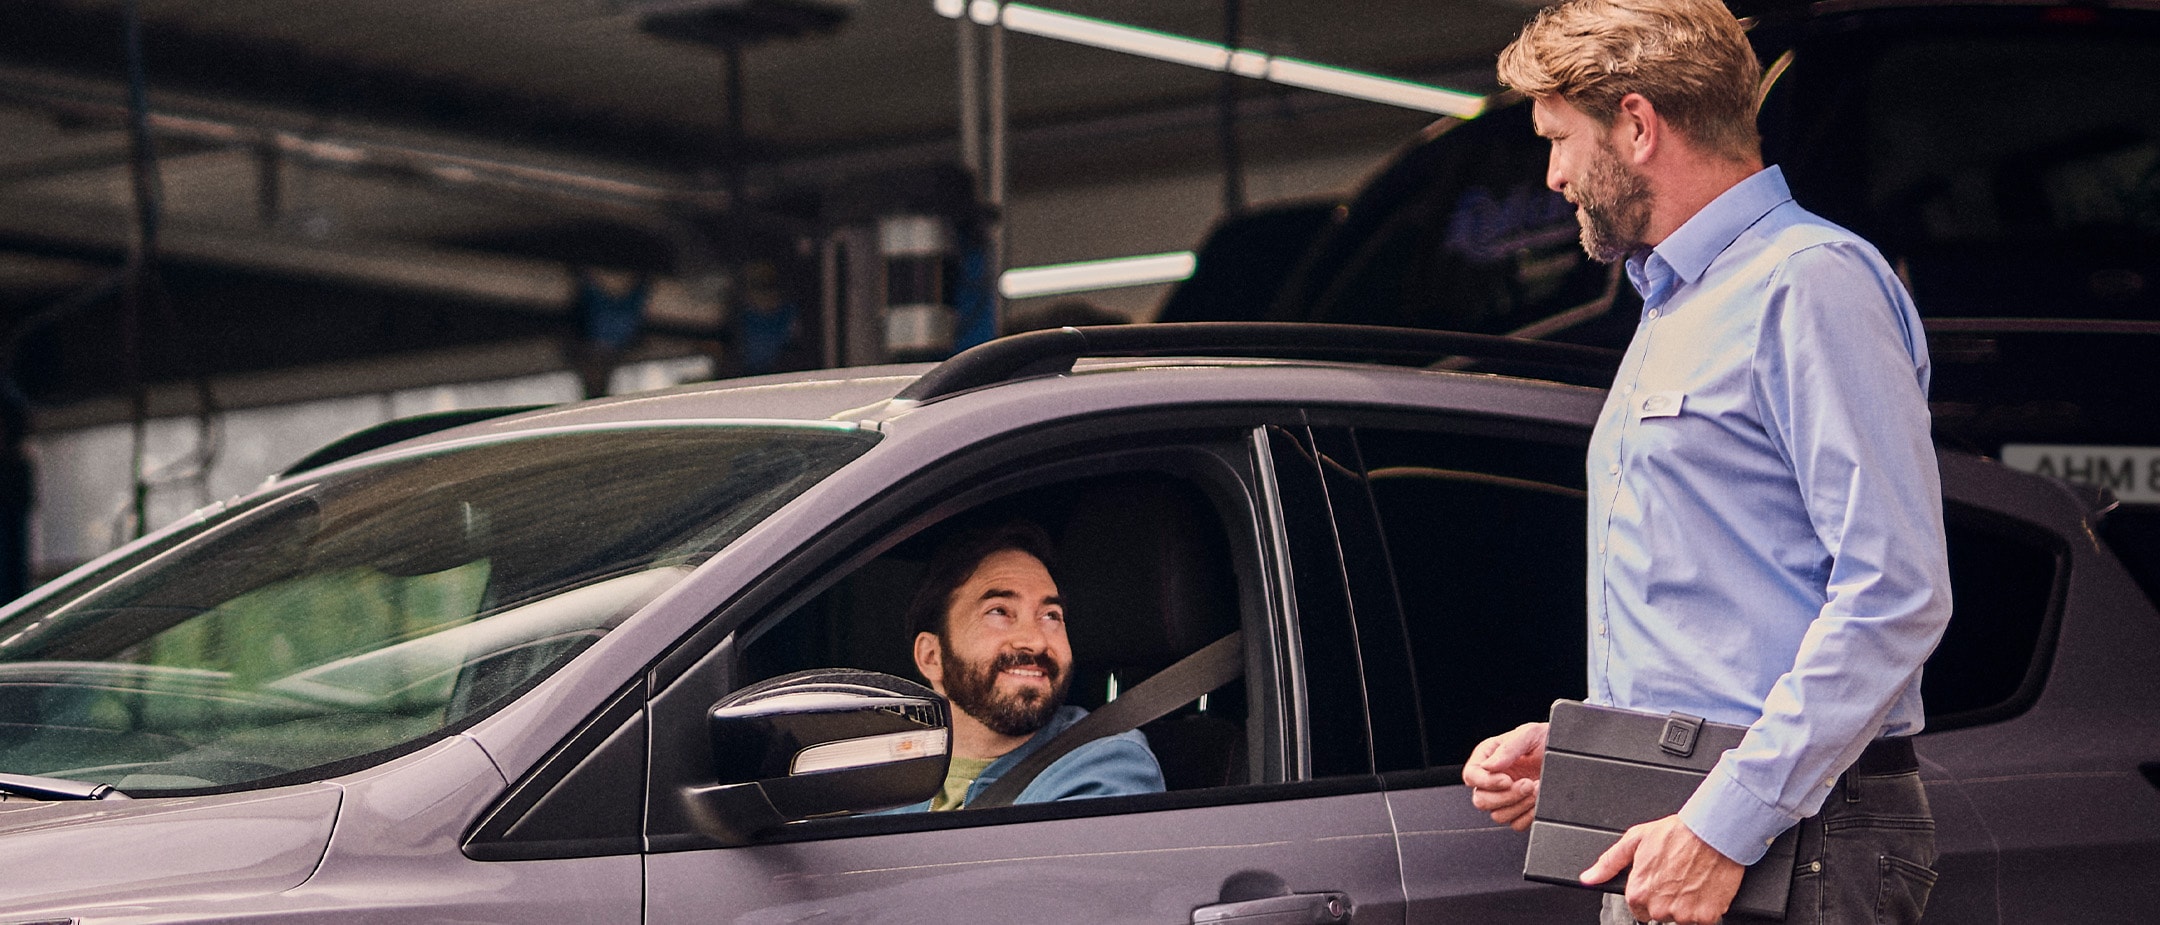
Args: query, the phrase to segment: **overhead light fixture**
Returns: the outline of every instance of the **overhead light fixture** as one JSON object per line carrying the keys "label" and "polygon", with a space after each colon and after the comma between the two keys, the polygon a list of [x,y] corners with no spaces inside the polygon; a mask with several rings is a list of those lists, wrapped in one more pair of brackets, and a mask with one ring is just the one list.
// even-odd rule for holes
{"label": "overhead light fixture", "polygon": [[1002,3],[997,0],[932,0],[936,12],[948,18],[966,17],[982,25],[1000,24],[1008,30],[1220,72],[1227,72],[1284,85],[1468,119],[1483,113],[1485,96],[1245,49],[1018,3]]}
{"label": "overhead light fixture", "polygon": [[1183,281],[1190,277],[1196,268],[1196,255],[1189,251],[1176,252],[1049,265],[1008,270],[999,277],[999,291],[1004,297],[1012,299],[1067,294],[1115,288]]}
{"label": "overhead light fixture", "polygon": [[1218,44],[1020,4],[1002,4],[1002,24],[1009,30],[1216,71],[1226,70],[1231,50]]}

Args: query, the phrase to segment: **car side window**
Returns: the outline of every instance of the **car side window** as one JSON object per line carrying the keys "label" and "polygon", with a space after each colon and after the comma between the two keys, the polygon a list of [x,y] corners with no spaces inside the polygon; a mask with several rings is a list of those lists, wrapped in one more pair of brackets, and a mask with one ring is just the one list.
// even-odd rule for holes
{"label": "car side window", "polygon": [[2050,536],[2037,529],[1954,504],[1947,509],[1945,518],[1954,616],[1922,674],[1922,696],[1930,732],[1993,721],[2019,713],[2037,695],[2043,676],[2058,588],[2067,555]]}
{"label": "car side window", "polygon": [[[1543,715],[1553,698],[1582,696],[1585,534],[1580,445],[1572,442],[1431,431],[1367,429],[1358,432],[1372,497],[1381,520],[1413,656],[1429,761],[1436,766],[1459,763],[1483,737]],[[1953,503],[1945,514],[1955,614],[1922,677],[1930,731],[2002,720],[2027,707],[2043,682],[2065,553],[2039,529]]]}
{"label": "car side window", "polygon": [[[1131,472],[1042,485],[962,511],[917,532],[854,570],[802,605],[743,634],[740,677],[746,683],[810,668],[864,668],[922,682],[911,656],[914,640],[904,618],[935,549],[961,528],[1023,520],[1042,527],[1053,543],[1054,566],[1073,663],[1065,703],[1094,711],[1191,653],[1240,628],[1240,596],[1222,516],[1205,491],[1186,479],[1160,472]],[[1171,790],[1240,784],[1254,780],[1248,756],[1248,714],[1244,680],[1240,678],[1141,727]]]}
{"label": "car side window", "polygon": [[1499,432],[1366,428],[1356,431],[1371,497],[1382,528],[1415,672],[1427,762],[1436,767],[1461,763],[1480,739],[1545,715],[1554,698],[1581,698],[1584,688],[1584,490],[1582,433],[1511,434]]}

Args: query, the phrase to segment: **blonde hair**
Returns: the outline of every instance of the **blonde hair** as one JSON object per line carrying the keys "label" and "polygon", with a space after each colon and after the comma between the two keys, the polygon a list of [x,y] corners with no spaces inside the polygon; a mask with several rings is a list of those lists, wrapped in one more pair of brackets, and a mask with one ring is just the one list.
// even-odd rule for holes
{"label": "blonde hair", "polygon": [[1645,96],[1661,116],[1690,141],[1729,158],[1748,159],[1758,155],[1761,143],[1755,125],[1756,93],[1763,70],[1739,23],[1719,0],[1565,0],[1540,11],[1498,58],[1499,82],[1535,98],[1559,97],[1608,127],[1618,114],[1620,101],[1630,93]]}

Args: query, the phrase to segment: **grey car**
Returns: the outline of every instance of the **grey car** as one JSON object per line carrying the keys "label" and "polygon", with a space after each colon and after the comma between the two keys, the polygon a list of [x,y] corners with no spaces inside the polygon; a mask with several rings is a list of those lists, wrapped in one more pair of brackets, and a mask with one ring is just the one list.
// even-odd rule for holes
{"label": "grey car", "polygon": [[[76,571],[0,615],[0,923],[261,921],[918,922],[1592,922],[1596,895],[1522,880],[1523,838],[1471,809],[1458,772],[1472,744],[1582,692],[1583,447],[1602,398],[1595,350],[1434,332],[1238,324],[1069,329],[1008,337],[943,363],[740,380],[510,414],[307,465]],[[2160,613],[2098,533],[2111,499],[1971,455],[1942,454],[1958,612],[1926,675],[1931,727],[1919,745],[1944,851],[1930,922],[2149,922],[2160,894]],[[931,814],[864,815],[929,796],[943,775],[947,706],[913,681],[901,611],[933,543],[961,521],[1012,515],[1041,522],[1058,540],[1080,705],[1158,702],[1134,714],[1162,764],[1169,792]],[[1156,684],[1224,645],[1239,655],[1185,696]]]}

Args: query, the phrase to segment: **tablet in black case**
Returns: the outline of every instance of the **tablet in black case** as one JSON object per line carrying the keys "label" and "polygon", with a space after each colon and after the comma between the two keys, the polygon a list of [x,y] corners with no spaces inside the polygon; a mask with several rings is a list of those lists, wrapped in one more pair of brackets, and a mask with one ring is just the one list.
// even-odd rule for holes
{"label": "tablet in black case", "polygon": [[[1738,745],[1747,728],[1679,714],[1661,715],[1560,700],[1553,705],[1536,812],[1523,872],[1528,880],[1580,887],[1578,878],[1628,827],[1677,813],[1726,750]],[[1793,872],[1797,826],[1778,836],[1762,859],[1747,870],[1731,911],[1782,920]],[[1625,873],[1593,888],[1617,894],[1625,889]]]}

